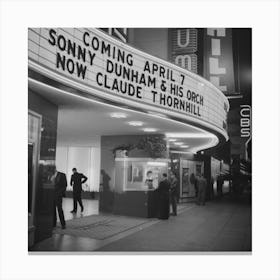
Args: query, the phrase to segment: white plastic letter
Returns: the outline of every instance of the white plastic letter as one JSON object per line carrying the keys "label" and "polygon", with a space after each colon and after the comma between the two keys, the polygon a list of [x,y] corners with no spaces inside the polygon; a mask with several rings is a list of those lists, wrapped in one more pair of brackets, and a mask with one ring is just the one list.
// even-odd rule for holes
{"label": "white plastic letter", "polygon": [[223,85],[225,86],[220,85],[220,78],[217,76],[210,76],[210,82],[213,84],[222,91],[225,92],[227,92],[227,86]]}
{"label": "white plastic letter", "polygon": [[186,69],[191,71],[192,64],[191,61],[191,56],[189,55],[180,55],[176,56],[175,60],[175,64]]}
{"label": "white plastic letter", "polygon": [[220,39],[216,39],[212,38],[211,41],[211,45],[212,55],[218,56],[222,55],[221,54]]}
{"label": "white plastic letter", "polygon": [[[185,29],[181,30],[182,29],[178,29],[177,32],[177,45],[182,48],[187,47],[189,44],[189,40],[190,34],[189,29]],[[184,31],[186,38],[184,43],[182,43],[182,34]]]}
{"label": "white plastic letter", "polygon": [[219,68],[219,62],[218,58],[211,58],[210,56],[209,60],[210,74],[220,75],[221,74],[226,74],[226,69],[224,68]]}

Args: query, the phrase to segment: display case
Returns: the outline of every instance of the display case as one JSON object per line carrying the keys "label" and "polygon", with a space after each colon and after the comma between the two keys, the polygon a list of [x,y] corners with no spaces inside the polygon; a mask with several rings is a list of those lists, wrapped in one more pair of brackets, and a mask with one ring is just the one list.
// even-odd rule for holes
{"label": "display case", "polygon": [[135,158],[124,157],[124,158],[115,158],[115,191],[114,212],[117,214],[146,217],[155,217],[157,214],[157,190],[159,182],[163,173],[167,173],[168,169],[168,159]]}
{"label": "display case", "polygon": [[115,183],[118,188],[118,191],[145,191],[154,190],[158,188],[158,184],[162,173],[167,173],[168,167],[168,159],[158,159],[156,160],[148,158],[115,158]]}

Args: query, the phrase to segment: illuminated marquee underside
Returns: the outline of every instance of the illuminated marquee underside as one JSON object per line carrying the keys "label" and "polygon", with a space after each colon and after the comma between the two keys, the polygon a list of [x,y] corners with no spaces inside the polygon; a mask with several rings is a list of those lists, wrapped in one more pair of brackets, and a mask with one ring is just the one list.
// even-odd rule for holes
{"label": "illuminated marquee underside", "polygon": [[226,119],[229,106],[228,101],[222,93],[210,83],[202,78],[186,70],[180,68],[172,64],[149,55],[120,42],[96,29],[59,29],[39,28],[41,29],[29,29],[28,40],[29,57],[30,61],[29,66],[43,71],[52,78],[64,83],[71,82],[71,86],[75,87],[81,90],[87,88],[90,93],[96,97],[120,103],[125,103],[134,107],[143,108],[171,116],[186,122],[190,122],[214,131],[226,139],[228,138],[226,130]]}

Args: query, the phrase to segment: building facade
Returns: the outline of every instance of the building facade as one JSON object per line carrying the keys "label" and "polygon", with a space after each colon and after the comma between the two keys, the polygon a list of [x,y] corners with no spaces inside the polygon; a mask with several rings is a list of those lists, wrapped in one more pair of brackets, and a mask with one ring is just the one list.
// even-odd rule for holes
{"label": "building facade", "polygon": [[[247,176],[246,180],[251,178],[251,163],[252,159],[251,152],[251,113],[251,97],[252,93],[251,86],[251,79],[252,49],[251,44],[252,36],[250,28],[168,28],[164,29],[152,28],[138,28],[128,30],[126,40],[138,48],[175,64],[199,75],[210,81],[214,85],[221,90],[228,99],[229,103],[229,111],[226,125],[229,136],[229,140],[226,143],[204,151],[205,163],[211,162],[211,172],[205,172],[211,175],[215,179],[219,173],[230,173],[230,177],[238,177],[240,173]],[[217,166],[220,166],[220,172],[217,173]],[[210,175],[208,178],[210,185]]]}
{"label": "building facade", "polygon": [[[72,190],[69,182],[72,168],[76,167],[90,178],[83,188],[88,197],[98,194],[100,210],[120,214],[147,217],[156,216],[156,190],[162,174],[171,170],[175,171],[180,180],[179,195],[182,200],[195,197],[194,177],[201,173],[207,177],[209,185],[215,169],[215,175],[227,170],[227,164],[221,160],[213,158],[211,148],[220,147],[228,141],[227,116],[229,109],[229,102],[222,90],[212,84],[217,81],[222,83],[222,79],[205,79],[198,75],[203,68],[199,66],[201,50],[196,43],[190,43],[194,39],[199,39],[201,35],[195,28],[185,32],[175,32],[180,47],[187,49],[183,53],[174,43],[174,31],[165,29],[144,31],[146,39],[142,38],[141,29],[47,28],[30,28],[28,32],[28,166],[29,183],[28,192],[29,246],[52,235],[54,187],[50,180],[54,166],[66,174],[68,182],[67,192],[70,196]],[[160,43],[163,37],[166,38],[167,45]],[[147,183],[148,176],[151,183]]]}

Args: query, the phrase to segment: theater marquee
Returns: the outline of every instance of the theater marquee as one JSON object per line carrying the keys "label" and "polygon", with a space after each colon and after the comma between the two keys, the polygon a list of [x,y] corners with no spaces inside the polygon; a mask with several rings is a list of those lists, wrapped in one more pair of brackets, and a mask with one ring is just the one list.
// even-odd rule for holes
{"label": "theater marquee", "polygon": [[111,37],[99,30],[86,28],[82,29],[67,28],[61,29],[41,28],[39,29],[29,29],[29,59],[50,70],[62,74],[83,85],[89,86],[102,98],[110,100],[119,100],[120,98],[131,101],[140,106],[151,106],[168,114],[175,114],[186,120],[208,123],[216,128],[226,136],[226,117],[229,107],[228,102],[222,93],[210,83],[196,75],[167,62],[149,55],[131,47]]}

